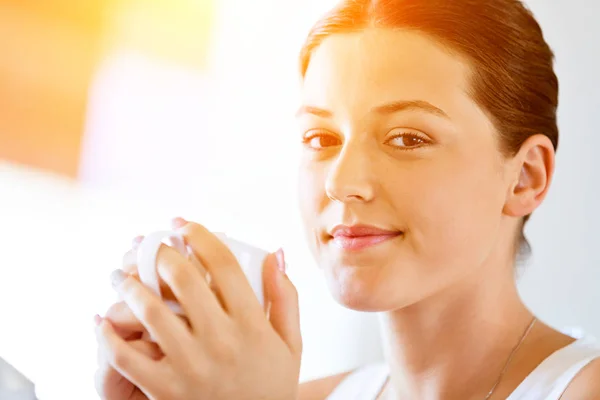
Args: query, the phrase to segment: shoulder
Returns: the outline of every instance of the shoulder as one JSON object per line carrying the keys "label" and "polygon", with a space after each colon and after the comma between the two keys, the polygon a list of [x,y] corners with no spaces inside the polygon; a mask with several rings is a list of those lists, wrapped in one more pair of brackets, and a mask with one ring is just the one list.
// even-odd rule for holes
{"label": "shoulder", "polygon": [[319,379],[314,380],[300,384],[298,400],[325,400],[344,379],[354,371],[348,371],[343,373],[338,374]]}
{"label": "shoulder", "polygon": [[597,399],[600,392],[600,358],[597,358],[591,362],[576,375],[562,396],[560,400],[588,400]]}

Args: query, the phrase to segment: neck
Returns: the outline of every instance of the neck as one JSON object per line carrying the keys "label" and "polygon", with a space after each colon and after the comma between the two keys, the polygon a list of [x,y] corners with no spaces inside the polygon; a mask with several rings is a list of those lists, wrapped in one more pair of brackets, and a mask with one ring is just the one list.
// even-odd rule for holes
{"label": "neck", "polygon": [[390,379],[390,390],[396,393],[394,398],[435,400],[452,398],[471,399],[484,399],[498,378],[510,353],[523,334],[533,317],[520,298],[510,266],[489,265],[463,280],[459,284],[411,306],[381,315],[391,374]]}

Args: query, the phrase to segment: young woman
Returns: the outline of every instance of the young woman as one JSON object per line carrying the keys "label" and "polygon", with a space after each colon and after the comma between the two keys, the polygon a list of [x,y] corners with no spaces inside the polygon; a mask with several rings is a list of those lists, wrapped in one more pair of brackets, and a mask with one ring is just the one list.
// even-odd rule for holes
{"label": "young woman", "polygon": [[[192,264],[168,248],[161,249],[158,266],[160,276],[186,311],[189,321],[183,322],[136,280],[120,271],[114,274],[115,288],[125,300],[112,307],[104,318],[97,318],[100,362],[97,379],[98,392],[107,400],[144,399],[427,399],[600,399],[600,346],[590,338],[573,339],[538,320],[521,301],[515,283],[515,260],[528,251],[522,225],[545,198],[552,180],[558,136],[557,120],[558,84],[553,68],[553,56],[533,15],[517,0],[345,0],[313,28],[301,55],[303,100],[297,115],[304,149],[300,183],[303,215],[309,244],[336,300],[352,309],[381,313],[388,362],[297,386],[301,344],[295,288],[281,271],[283,252],[268,257],[264,279],[271,308],[268,320],[253,296],[238,265],[224,246],[202,226],[179,219],[174,222],[211,275],[215,284],[213,291]],[[156,345],[138,339],[144,329],[153,334]],[[129,259],[135,248],[126,258],[126,272],[136,271]]]}

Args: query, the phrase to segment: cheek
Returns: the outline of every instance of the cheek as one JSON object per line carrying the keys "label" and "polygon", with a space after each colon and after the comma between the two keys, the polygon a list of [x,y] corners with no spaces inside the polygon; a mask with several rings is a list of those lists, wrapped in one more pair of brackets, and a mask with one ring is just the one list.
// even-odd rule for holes
{"label": "cheek", "polygon": [[300,209],[305,223],[310,223],[314,221],[320,212],[322,200],[325,194],[324,191],[324,180],[322,171],[311,163],[306,161],[303,161],[300,166],[298,177],[298,192]]}
{"label": "cheek", "polygon": [[433,163],[421,169],[413,176],[408,179],[411,183],[410,203],[405,207],[410,211],[408,225],[415,252],[437,265],[459,264],[471,265],[480,263],[490,251],[498,232],[504,201],[501,178],[496,168],[482,157],[470,157],[448,162]]}
{"label": "cheek", "polygon": [[320,229],[319,217],[323,210],[326,203],[325,186],[325,176],[324,171],[313,163],[307,162],[302,162],[300,168],[298,179],[298,188],[299,206],[304,227],[307,237],[312,248],[316,245],[315,240],[315,230]]}

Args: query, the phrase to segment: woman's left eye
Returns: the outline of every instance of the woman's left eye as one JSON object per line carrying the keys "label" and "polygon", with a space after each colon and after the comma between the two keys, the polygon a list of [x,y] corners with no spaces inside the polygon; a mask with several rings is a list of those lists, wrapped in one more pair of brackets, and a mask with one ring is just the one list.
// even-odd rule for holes
{"label": "woman's left eye", "polygon": [[430,143],[430,140],[423,135],[418,134],[413,132],[408,132],[407,131],[394,135],[386,141],[386,143],[399,148],[406,149],[412,149],[417,148]]}

